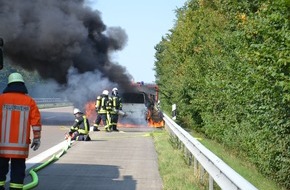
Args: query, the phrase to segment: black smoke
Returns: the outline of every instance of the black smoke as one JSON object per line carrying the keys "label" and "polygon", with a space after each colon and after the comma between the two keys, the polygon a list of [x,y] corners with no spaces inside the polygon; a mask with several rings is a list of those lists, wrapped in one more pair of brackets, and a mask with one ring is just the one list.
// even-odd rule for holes
{"label": "black smoke", "polygon": [[131,89],[130,83],[132,79],[131,75],[127,73],[126,68],[110,60],[111,53],[122,50],[126,45],[128,38],[124,30],[120,27],[107,27],[103,22],[101,18],[101,13],[86,6],[84,0],[0,0],[0,35],[5,41],[4,53],[11,64],[19,66],[28,71],[37,71],[42,78],[48,81],[52,81],[62,88],[62,93],[67,93],[68,98],[77,93],[83,93],[87,90],[89,95],[99,93],[105,88],[111,88],[117,86],[120,90],[126,91]]}

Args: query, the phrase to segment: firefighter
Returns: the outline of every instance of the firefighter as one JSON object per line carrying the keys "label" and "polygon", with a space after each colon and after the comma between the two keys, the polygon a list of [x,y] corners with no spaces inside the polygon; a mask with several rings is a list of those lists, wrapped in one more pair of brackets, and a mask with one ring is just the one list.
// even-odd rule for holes
{"label": "firefighter", "polygon": [[121,98],[118,93],[118,89],[117,88],[113,88],[112,91],[112,96],[110,97],[111,107],[112,109],[110,113],[111,121],[111,127],[113,131],[120,131],[117,128],[118,119],[119,115],[119,111],[122,110],[122,102]]}
{"label": "firefighter", "polygon": [[89,141],[91,140],[89,134],[89,127],[90,129],[89,121],[85,115],[77,108],[74,108],[73,112],[75,117],[75,121],[73,125],[70,129],[69,135],[71,138],[71,140],[84,141]]}
{"label": "firefighter", "polygon": [[[20,73],[11,73],[8,78],[8,85],[0,96],[0,132],[4,138],[0,138],[0,190],[4,190],[5,186],[6,176],[9,171],[9,161],[10,163],[10,189],[17,190],[23,189],[24,183],[26,165],[25,162],[29,154],[29,144],[31,143],[31,147],[35,151],[40,147],[41,129],[42,128],[40,111],[36,103],[29,95],[22,76]],[[32,144],[30,138],[30,132],[32,130],[33,137]]]}
{"label": "firefighter", "polygon": [[108,90],[104,90],[101,95],[97,97],[95,107],[95,109],[97,113],[97,119],[96,117],[95,123],[93,129],[95,131],[99,131],[99,128],[98,130],[101,120],[103,123],[104,127],[107,132],[110,132],[110,117],[109,112],[111,108],[110,109],[109,98],[109,92]]}

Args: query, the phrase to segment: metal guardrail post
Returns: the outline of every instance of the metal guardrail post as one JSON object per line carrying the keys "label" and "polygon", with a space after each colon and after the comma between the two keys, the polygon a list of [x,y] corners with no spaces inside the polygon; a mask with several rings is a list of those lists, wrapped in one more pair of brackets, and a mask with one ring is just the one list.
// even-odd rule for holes
{"label": "metal guardrail post", "polygon": [[212,177],[210,175],[209,177],[209,190],[214,190],[214,181]]}
{"label": "metal guardrail post", "polygon": [[164,113],[165,127],[170,129],[170,133],[171,133],[179,139],[180,143],[183,143],[185,148],[186,148],[191,152],[194,157],[194,170],[196,174],[197,168],[197,162],[209,175],[209,185],[210,189],[213,189],[213,182],[211,182],[212,178],[221,189],[230,190],[258,190],[253,185],[241,176],[230,167],[214,154],[200,143],[198,140],[193,137],[187,132],[177,124],[169,117]]}

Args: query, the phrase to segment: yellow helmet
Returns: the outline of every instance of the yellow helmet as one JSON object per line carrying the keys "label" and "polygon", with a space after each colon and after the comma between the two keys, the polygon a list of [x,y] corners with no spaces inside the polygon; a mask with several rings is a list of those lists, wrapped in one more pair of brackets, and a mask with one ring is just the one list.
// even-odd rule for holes
{"label": "yellow helmet", "polygon": [[24,81],[22,75],[20,73],[14,72],[16,73],[11,73],[8,78],[8,84],[15,82],[23,82],[24,84]]}

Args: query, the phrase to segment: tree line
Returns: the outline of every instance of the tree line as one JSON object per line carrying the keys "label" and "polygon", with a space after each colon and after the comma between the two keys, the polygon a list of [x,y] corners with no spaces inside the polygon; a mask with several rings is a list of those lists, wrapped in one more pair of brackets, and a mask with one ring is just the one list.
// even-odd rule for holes
{"label": "tree line", "polygon": [[8,76],[12,73],[15,72],[19,72],[23,76],[25,83],[26,86],[28,90],[28,93],[33,97],[41,97],[45,97],[45,94],[43,94],[35,93],[34,90],[36,86],[43,86],[44,89],[45,87],[45,80],[42,79],[36,71],[32,71],[26,70],[18,66],[12,64],[12,63],[7,57],[5,60],[4,58],[3,68],[0,72],[1,73],[0,78],[0,94],[6,88],[8,80]]}
{"label": "tree line", "polygon": [[249,161],[255,164],[264,175],[269,177],[288,189],[290,188],[290,79],[290,0],[267,1],[263,0],[246,0],[242,1],[230,0],[188,0],[183,7],[176,9],[176,17],[175,24],[155,47],[155,62],[156,82],[159,87],[163,110],[171,111],[171,105],[175,103],[178,109],[177,122],[185,128],[189,128],[205,134],[209,138],[214,139],[232,149]]}

